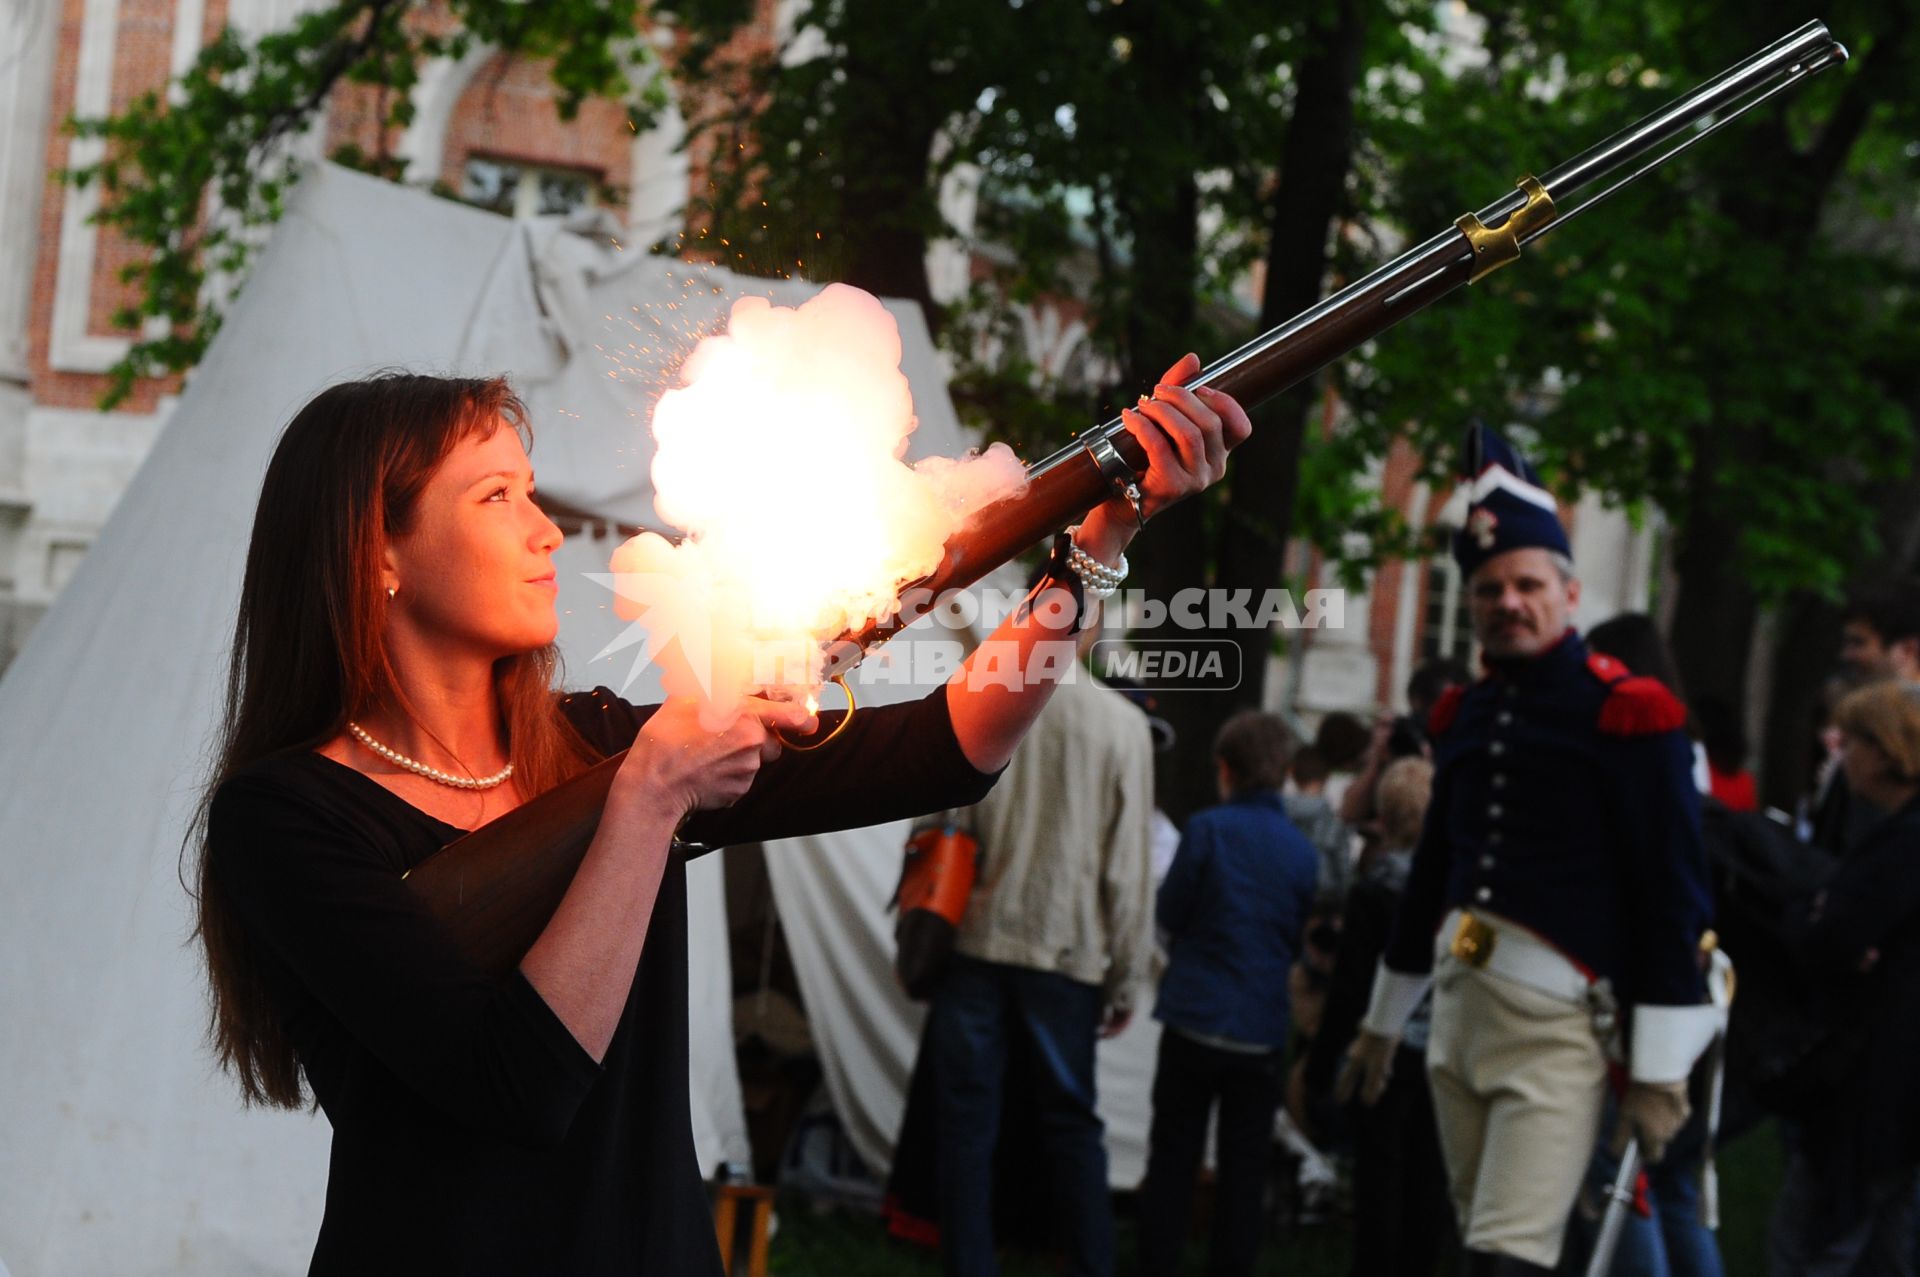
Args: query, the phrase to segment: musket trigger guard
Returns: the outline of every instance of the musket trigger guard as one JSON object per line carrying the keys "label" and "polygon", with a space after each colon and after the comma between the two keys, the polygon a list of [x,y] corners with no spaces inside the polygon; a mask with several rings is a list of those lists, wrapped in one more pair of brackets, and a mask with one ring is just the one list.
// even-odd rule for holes
{"label": "musket trigger guard", "polygon": [[1455,224],[1468,241],[1474,254],[1474,269],[1469,282],[1476,283],[1487,275],[1518,259],[1520,255],[1520,241],[1555,219],[1557,211],[1549,194],[1539,181],[1531,175],[1524,175],[1516,183],[1516,187],[1527,195],[1526,202],[1497,227],[1488,228],[1471,211],[1457,219]]}
{"label": "musket trigger guard", "polygon": [[836,675],[828,681],[839,686],[846,698],[847,703],[846,712],[832,730],[819,739],[803,743],[787,736],[777,727],[772,729],[772,733],[785,748],[799,752],[808,752],[823,747],[844,731],[854,715],[856,708],[855,698],[844,675]]}
{"label": "musket trigger guard", "polygon": [[1082,442],[1083,446],[1094,462],[1102,477],[1118,496],[1124,497],[1128,501],[1139,526],[1144,529],[1146,522],[1143,507],[1143,498],[1136,473],[1120,454],[1108,435],[1100,433]]}

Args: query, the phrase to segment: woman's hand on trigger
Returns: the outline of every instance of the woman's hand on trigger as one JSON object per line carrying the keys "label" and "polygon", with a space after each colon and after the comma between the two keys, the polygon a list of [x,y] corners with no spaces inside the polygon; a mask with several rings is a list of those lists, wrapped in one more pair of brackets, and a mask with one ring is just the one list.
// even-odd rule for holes
{"label": "woman's hand on trigger", "polygon": [[722,809],[738,801],[750,788],[762,765],[779,757],[780,745],[773,728],[803,736],[817,729],[817,717],[802,704],[749,695],[729,724],[716,732],[702,722],[699,704],[690,698],[668,699],[644,724],[616,778],[616,786],[643,793],[650,802],[661,804],[681,818],[696,811]]}

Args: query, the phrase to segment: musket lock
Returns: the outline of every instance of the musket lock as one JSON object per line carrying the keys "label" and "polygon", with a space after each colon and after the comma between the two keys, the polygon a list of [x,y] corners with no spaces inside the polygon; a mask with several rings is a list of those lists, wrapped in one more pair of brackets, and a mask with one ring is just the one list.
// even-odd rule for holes
{"label": "musket lock", "polygon": [[1476,283],[1487,275],[1520,257],[1520,240],[1554,220],[1557,214],[1552,199],[1543,185],[1530,174],[1519,178],[1515,185],[1527,195],[1526,202],[1497,227],[1489,228],[1471,211],[1457,219],[1455,225],[1467,239],[1475,255],[1474,269],[1469,283]]}

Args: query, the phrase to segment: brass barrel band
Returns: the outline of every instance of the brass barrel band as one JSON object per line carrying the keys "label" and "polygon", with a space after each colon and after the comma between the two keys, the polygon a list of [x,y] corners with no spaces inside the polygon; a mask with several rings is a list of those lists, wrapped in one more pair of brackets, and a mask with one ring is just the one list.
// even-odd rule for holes
{"label": "brass barrel band", "polygon": [[1464,214],[1454,223],[1468,241],[1475,255],[1474,271],[1469,283],[1476,283],[1487,275],[1520,257],[1520,240],[1554,220],[1556,212],[1551,196],[1537,178],[1527,175],[1519,178],[1515,185],[1527,195],[1526,202],[1497,227],[1489,228],[1473,213]]}

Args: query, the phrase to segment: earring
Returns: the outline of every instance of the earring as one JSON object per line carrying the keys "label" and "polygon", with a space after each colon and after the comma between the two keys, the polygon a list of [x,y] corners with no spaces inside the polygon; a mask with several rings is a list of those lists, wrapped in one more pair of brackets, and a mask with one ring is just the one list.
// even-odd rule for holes
{"label": "earring", "polygon": [[396,594],[396,587],[389,586],[386,590],[387,602],[392,603]]}

